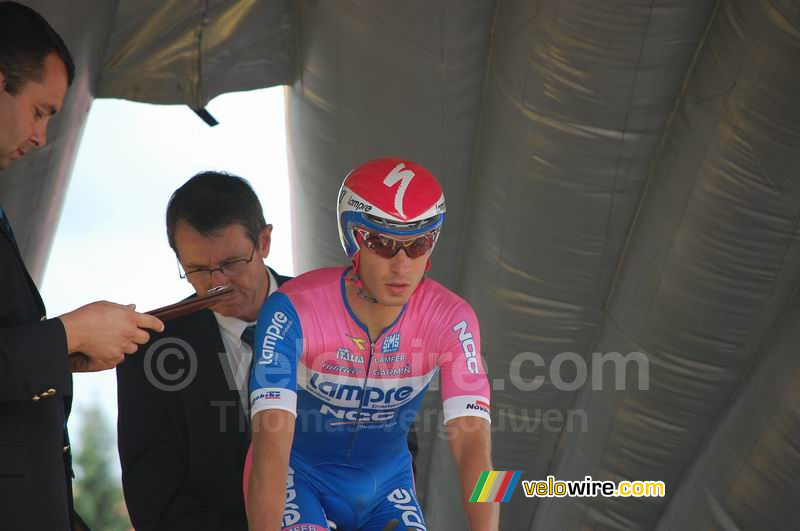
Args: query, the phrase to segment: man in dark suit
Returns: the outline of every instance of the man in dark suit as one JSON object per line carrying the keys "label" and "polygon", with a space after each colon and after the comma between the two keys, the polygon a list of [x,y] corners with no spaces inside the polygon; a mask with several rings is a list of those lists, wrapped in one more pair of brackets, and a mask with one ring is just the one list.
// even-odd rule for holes
{"label": "man in dark suit", "polygon": [[[142,328],[162,329],[162,323],[153,317],[135,313],[132,308],[105,302],[94,303],[49,320],[39,293],[24,264],[5,210],[0,206],[0,526],[4,529],[37,529],[60,530],[80,528],[72,507],[71,480],[71,455],[66,429],[72,394],[71,372],[100,370],[113,367],[150,338]],[[69,52],[61,39],[42,17],[27,7],[11,2],[0,2],[0,169],[6,168],[33,149],[45,145],[47,122],[61,107],[66,91],[74,76],[74,67]]]}
{"label": "man in dark suit", "polygon": [[243,465],[250,438],[247,389],[252,351],[253,328],[261,305],[288,278],[279,276],[263,264],[269,253],[272,226],[266,224],[260,203],[250,185],[240,177],[207,171],[193,177],[173,194],[167,209],[167,236],[186,278],[199,295],[215,286],[233,286],[234,293],[210,308],[166,322],[166,330],[142,348],[143,355],[130,358],[117,367],[119,412],[118,435],[124,493],[132,523],[136,529],[246,530],[242,485]]}

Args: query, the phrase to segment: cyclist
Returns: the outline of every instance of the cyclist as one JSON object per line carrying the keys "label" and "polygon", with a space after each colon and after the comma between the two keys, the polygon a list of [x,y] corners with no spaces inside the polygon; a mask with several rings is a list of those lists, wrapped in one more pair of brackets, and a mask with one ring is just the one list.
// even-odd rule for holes
{"label": "cyclist", "polygon": [[259,315],[250,388],[253,439],[244,474],[250,529],[305,531],[326,530],[328,518],[341,529],[380,530],[394,519],[405,529],[426,529],[416,496],[406,435],[430,381],[440,372],[445,427],[458,471],[464,508],[472,530],[498,529],[498,509],[495,503],[467,503],[482,470],[491,470],[490,447],[489,385],[480,360],[478,323],[472,308],[462,299],[425,275],[444,219],[445,205],[441,186],[430,172],[410,160],[387,158],[367,162],[350,172],[341,186],[338,203],[338,223],[341,242],[353,267],[319,269],[297,277],[268,299]]}

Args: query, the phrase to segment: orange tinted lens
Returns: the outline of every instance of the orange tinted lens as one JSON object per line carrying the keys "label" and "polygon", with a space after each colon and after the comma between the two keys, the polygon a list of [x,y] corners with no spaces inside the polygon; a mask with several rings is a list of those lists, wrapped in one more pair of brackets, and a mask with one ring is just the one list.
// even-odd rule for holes
{"label": "orange tinted lens", "polygon": [[399,248],[396,244],[396,240],[374,233],[368,233],[364,241],[364,242],[367,247],[376,254],[385,258],[391,258],[398,252]]}
{"label": "orange tinted lens", "polygon": [[410,258],[418,258],[430,251],[433,246],[434,240],[433,234],[428,233],[408,242],[404,242],[406,251]]}
{"label": "orange tinted lens", "polygon": [[390,258],[397,254],[400,249],[404,249],[409,257],[413,259],[421,257],[431,250],[436,240],[435,233],[428,233],[411,240],[398,240],[382,234],[373,233],[364,231],[363,238],[364,243],[371,251],[380,256],[386,258]]}

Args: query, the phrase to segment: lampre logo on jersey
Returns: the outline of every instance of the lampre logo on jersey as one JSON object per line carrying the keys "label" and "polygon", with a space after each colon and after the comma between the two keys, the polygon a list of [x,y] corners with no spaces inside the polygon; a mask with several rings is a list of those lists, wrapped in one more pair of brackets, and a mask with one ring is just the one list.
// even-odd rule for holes
{"label": "lampre logo on jersey", "polygon": [[411,386],[391,387],[365,386],[357,379],[352,379],[342,376],[327,375],[314,372],[309,379],[307,389],[310,393],[325,401],[341,407],[357,407],[361,405],[366,408],[379,409],[390,409],[408,402],[413,396],[413,390]]}
{"label": "lampre logo on jersey", "polygon": [[297,496],[294,484],[294,477],[295,473],[292,467],[289,465],[286,486],[286,502],[283,517],[283,527],[287,527],[296,524],[301,518],[300,508],[295,500]]}
{"label": "lampre logo on jersey", "polygon": [[418,529],[425,530],[426,528],[424,519],[419,509],[418,504],[411,491],[401,488],[397,488],[387,496],[387,500],[394,505],[395,508],[402,511],[401,515],[403,522],[403,526],[407,529]]}
{"label": "lampre logo on jersey", "polygon": [[273,315],[271,321],[266,330],[266,333],[262,342],[262,347],[261,358],[258,364],[274,365],[278,362],[274,350],[275,346],[278,341],[284,339],[286,333],[292,324],[284,313],[280,311],[276,311]]}

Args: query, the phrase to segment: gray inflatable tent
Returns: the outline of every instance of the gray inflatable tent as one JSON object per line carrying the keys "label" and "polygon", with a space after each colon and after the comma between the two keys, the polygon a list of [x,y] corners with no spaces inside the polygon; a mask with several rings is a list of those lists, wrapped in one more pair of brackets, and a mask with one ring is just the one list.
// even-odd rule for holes
{"label": "gray inflatable tent", "polygon": [[[431,275],[469,300],[481,320],[483,355],[493,383],[494,468],[522,471],[522,479],[663,480],[666,497],[525,498],[520,488],[502,508],[501,529],[788,529],[800,526],[800,293],[800,3],[796,0],[669,0],[665,1],[531,0],[69,0],[29,0],[65,37],[78,60],[78,77],[46,148],[2,175],[0,199],[13,216],[20,244],[35,276],[41,277],[91,99],[111,97],[200,108],[220,93],[287,84],[287,122],[297,270],[343,262],[337,239],[331,231],[336,191],[345,172],[365,159],[397,154],[426,164],[444,182],[449,216]],[[466,529],[452,463],[434,422],[420,433],[422,448],[418,486],[430,530]],[[423,407],[435,412],[440,400],[432,391]]]}

